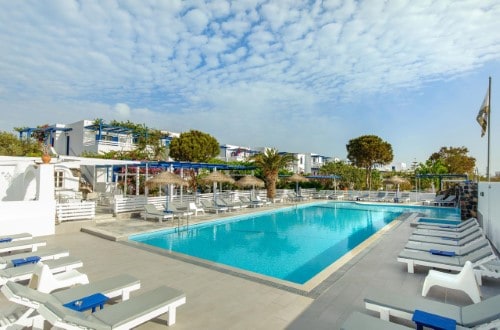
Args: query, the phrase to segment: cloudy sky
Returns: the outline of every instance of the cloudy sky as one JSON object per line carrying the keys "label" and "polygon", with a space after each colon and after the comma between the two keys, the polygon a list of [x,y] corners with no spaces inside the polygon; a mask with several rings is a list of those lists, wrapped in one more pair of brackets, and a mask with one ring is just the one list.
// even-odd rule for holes
{"label": "cloudy sky", "polygon": [[253,147],[268,146],[291,152],[311,152],[345,159],[348,140],[367,134],[378,135],[393,146],[395,162],[424,161],[443,146],[467,147],[483,174],[486,168],[487,137],[480,138],[480,128],[475,118],[487,91],[489,75],[493,79],[492,102],[492,170],[500,171],[500,112],[500,23],[500,2],[469,0],[389,0],[275,1],[243,0],[231,2],[217,1],[134,0],[124,1],[61,0],[53,1],[0,0],[0,130],[12,131],[14,127],[73,122],[83,119],[128,120],[155,128],[179,132],[195,129],[211,134],[221,143]]}

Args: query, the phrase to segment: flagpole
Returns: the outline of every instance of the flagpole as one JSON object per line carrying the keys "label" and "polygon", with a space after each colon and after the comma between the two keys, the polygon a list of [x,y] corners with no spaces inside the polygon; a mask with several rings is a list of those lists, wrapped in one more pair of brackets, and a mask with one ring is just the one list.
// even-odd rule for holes
{"label": "flagpole", "polygon": [[487,120],[487,125],[488,133],[487,131],[488,136],[487,149],[487,179],[489,183],[490,181],[490,141],[491,133],[490,135],[491,121],[490,119],[491,117],[491,76],[489,77],[488,96],[488,100],[489,110],[487,114],[488,115]]}

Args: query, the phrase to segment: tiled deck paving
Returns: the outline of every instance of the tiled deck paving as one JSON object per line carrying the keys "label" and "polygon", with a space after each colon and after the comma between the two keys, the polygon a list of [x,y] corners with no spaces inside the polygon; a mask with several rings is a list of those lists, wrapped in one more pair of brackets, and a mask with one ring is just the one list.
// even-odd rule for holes
{"label": "tiled deck paving", "polygon": [[[356,310],[368,313],[363,307],[363,298],[367,289],[373,286],[419,296],[426,273],[425,268],[417,268],[415,274],[407,274],[406,265],[397,262],[396,257],[413,229],[407,222],[402,222],[349,262],[309,294],[295,293],[291,290],[283,290],[267,283],[232,275],[226,271],[220,271],[133,247],[123,242],[107,240],[85,232],[59,229],[56,235],[45,237],[49,246],[60,246],[68,248],[73,256],[80,257],[84,264],[80,271],[87,273],[91,281],[122,273],[128,273],[141,279],[142,289],[150,289],[162,284],[184,290],[188,302],[177,310],[177,323],[171,328],[180,329],[338,329],[351,312]],[[136,220],[105,222],[86,226],[111,237],[123,237],[131,233],[168,225]],[[433,288],[429,294],[430,298],[462,305],[470,303],[468,296],[456,291]],[[500,280],[484,279],[482,289],[484,299],[500,293]],[[142,325],[140,329],[165,329],[164,321],[155,320]],[[1,294],[0,299],[0,309],[6,309],[10,304]]]}

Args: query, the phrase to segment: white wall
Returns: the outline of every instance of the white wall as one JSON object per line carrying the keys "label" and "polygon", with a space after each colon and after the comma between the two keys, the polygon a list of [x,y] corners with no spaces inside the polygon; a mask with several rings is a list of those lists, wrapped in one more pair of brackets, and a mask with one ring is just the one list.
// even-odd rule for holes
{"label": "white wall", "polygon": [[478,219],[482,224],[487,236],[498,251],[500,249],[500,182],[494,182],[490,183],[484,182],[479,182],[478,187]]}
{"label": "white wall", "polygon": [[[33,163],[25,167],[25,171],[16,176],[26,179],[11,182],[5,191],[9,192],[9,190],[18,192],[24,189],[27,193],[19,200],[0,201],[0,235],[4,236],[12,234],[28,232],[35,236],[51,235],[55,233],[55,216],[54,181],[54,164],[42,164],[36,165]],[[35,200],[25,197],[32,195]],[[30,182],[26,186],[26,181]],[[21,161],[20,164],[26,164]]]}

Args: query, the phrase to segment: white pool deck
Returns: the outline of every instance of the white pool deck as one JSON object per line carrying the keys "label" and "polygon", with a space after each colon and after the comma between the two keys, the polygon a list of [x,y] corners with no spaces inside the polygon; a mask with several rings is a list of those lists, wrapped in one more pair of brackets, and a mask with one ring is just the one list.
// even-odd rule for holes
{"label": "white pool deck", "polygon": [[[212,268],[135,247],[125,243],[98,237],[96,233],[111,238],[120,239],[132,233],[172,226],[168,223],[162,224],[135,219],[106,222],[76,223],[59,228],[57,235],[43,237],[49,246],[59,246],[67,248],[73,256],[80,258],[85,265],[79,270],[88,274],[90,281],[97,280],[125,272],[141,279],[142,287],[140,291],[151,289],[160,285],[167,285],[186,292],[187,303],[177,309],[177,323],[170,328],[177,329],[338,329],[351,312],[356,311],[372,314],[364,309],[363,298],[370,287],[397,291],[419,297],[428,268],[418,266],[414,274],[406,273],[406,264],[397,263],[396,259],[413,229],[408,221],[399,222],[378,237],[354,258],[346,262],[336,271],[310,292],[296,292],[253,279],[216,268]],[[429,294],[430,299],[465,305],[472,302],[462,292],[434,287]],[[481,287],[483,299],[500,293],[500,281],[485,278]],[[142,329],[165,329],[165,316],[138,327]],[[12,305],[0,294],[0,311]],[[78,231],[81,226],[94,230],[94,234]],[[200,219],[210,219],[212,215]]]}

